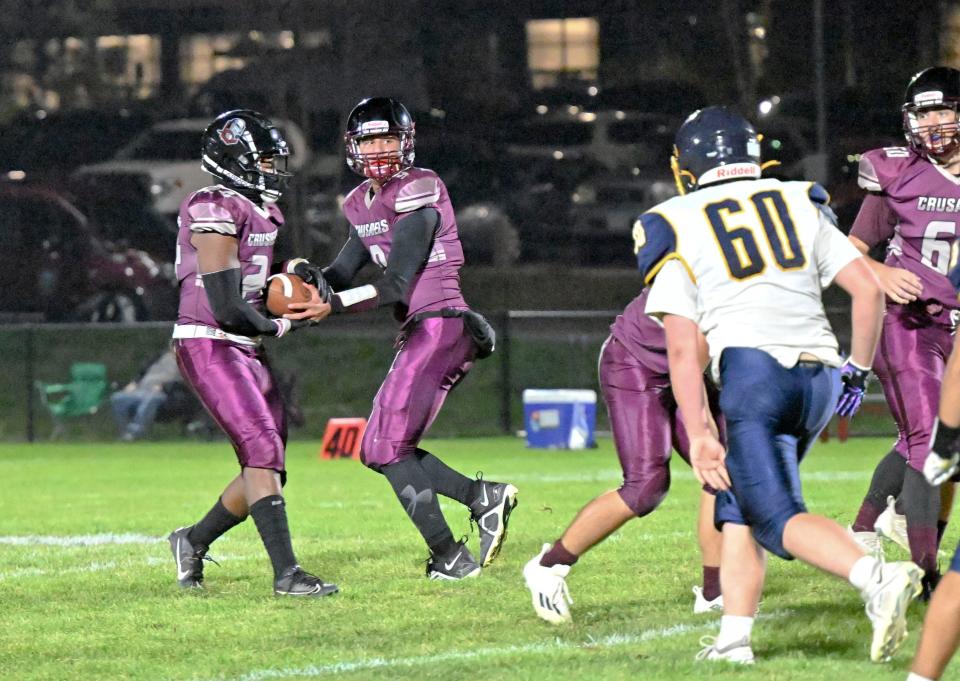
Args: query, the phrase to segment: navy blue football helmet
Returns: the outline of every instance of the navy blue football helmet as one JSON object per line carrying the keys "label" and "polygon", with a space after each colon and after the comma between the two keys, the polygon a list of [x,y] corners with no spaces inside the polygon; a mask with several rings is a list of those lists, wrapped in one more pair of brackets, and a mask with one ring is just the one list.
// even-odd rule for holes
{"label": "navy blue football helmet", "polygon": [[687,118],[677,132],[671,164],[679,193],[684,194],[715,182],[745,179],[758,179],[761,175],[760,139],[751,123],[736,113],[724,107],[712,106],[696,111]]}

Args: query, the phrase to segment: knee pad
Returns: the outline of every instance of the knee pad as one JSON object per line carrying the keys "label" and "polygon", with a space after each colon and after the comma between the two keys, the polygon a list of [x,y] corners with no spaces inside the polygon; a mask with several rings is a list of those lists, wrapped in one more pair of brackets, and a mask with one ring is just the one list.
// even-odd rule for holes
{"label": "knee pad", "polygon": [[385,466],[397,463],[416,455],[417,448],[416,444],[400,443],[384,438],[375,437],[369,427],[364,434],[361,444],[360,457],[362,463],[367,467],[378,472]]}
{"label": "knee pad", "polygon": [[783,538],[785,526],[790,519],[800,511],[788,514],[779,514],[763,521],[751,524],[751,528],[756,541],[765,549],[785,560],[791,560],[795,558],[784,549]]}
{"label": "knee pad", "polygon": [[285,449],[279,433],[275,430],[263,430],[239,445],[237,452],[241,465],[245,467],[272,469],[282,473],[285,469]]}
{"label": "knee pad", "polygon": [[646,483],[634,482],[625,482],[618,490],[620,497],[637,517],[643,517],[651,513],[661,504],[667,493],[670,480],[651,480]]}

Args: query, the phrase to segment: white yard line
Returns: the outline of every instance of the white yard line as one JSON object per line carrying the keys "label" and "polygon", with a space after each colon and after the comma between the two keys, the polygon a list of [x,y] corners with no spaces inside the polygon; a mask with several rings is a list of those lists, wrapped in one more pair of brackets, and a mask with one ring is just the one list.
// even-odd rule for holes
{"label": "white yard line", "polygon": [[65,536],[45,535],[0,536],[0,544],[23,546],[53,546],[64,547],[133,544],[151,544],[163,541],[163,537],[152,536],[140,534],[128,533],[117,534],[113,533],[105,533],[89,535],[69,535]]}
{"label": "white yard line", "polygon": [[[270,668],[258,670],[233,678],[228,681],[262,681],[278,679],[308,678],[376,669],[385,669],[422,666],[445,662],[469,660],[488,657],[499,658],[509,655],[532,655],[551,654],[562,651],[607,649],[684,635],[690,633],[717,629],[716,619],[699,624],[682,624],[645,630],[635,633],[616,633],[595,638],[590,636],[584,641],[565,641],[555,638],[547,641],[511,646],[482,648],[470,650],[455,650],[432,655],[391,658],[372,658],[320,665],[311,665],[293,668]],[[764,619],[782,618],[790,614],[789,609],[759,616]],[[689,657],[693,660],[693,651]]]}
{"label": "white yard line", "polygon": [[[622,479],[622,471],[612,469],[607,471],[584,473],[550,474],[504,474],[496,478],[514,483],[523,482],[558,483],[575,482],[603,482]],[[801,481],[822,482],[837,482],[869,480],[872,475],[872,471],[817,471],[805,473],[801,470]],[[692,472],[687,470],[671,472],[672,479],[691,480],[695,479]]]}

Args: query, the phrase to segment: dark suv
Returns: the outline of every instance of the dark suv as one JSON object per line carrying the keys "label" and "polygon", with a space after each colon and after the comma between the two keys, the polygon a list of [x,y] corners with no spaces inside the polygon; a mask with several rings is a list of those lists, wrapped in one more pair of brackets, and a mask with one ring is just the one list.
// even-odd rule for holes
{"label": "dark suv", "polygon": [[38,318],[51,321],[132,321],[152,319],[174,319],[176,292],[170,264],[159,263],[144,252],[106,241],[68,200],[52,189],[31,185],[0,183],[0,215],[3,221],[3,248],[0,252],[0,318],[8,320]]}

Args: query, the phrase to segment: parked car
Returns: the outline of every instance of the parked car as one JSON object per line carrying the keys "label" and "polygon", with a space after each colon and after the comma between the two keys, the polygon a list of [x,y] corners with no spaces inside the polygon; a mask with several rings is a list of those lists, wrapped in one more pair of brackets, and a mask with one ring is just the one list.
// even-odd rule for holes
{"label": "parked car", "polygon": [[41,111],[20,115],[0,130],[0,174],[46,184],[60,185],[78,166],[104,161],[113,156],[121,146],[149,125],[150,119],[145,113],[121,110],[104,111],[92,110],[75,110],[52,113]]}
{"label": "parked car", "polygon": [[571,210],[571,234],[580,247],[577,251],[579,263],[585,265],[621,265],[628,266],[634,263],[631,234],[634,221],[643,212],[676,194],[675,182],[662,171],[648,174],[600,175],[588,179],[578,185],[572,196],[573,206]]}
{"label": "parked car", "polygon": [[0,212],[4,217],[4,248],[0,256],[0,314],[9,319],[31,314],[52,321],[131,321],[153,319],[173,319],[176,307],[176,292],[172,265],[158,262],[143,251],[123,247],[104,239],[91,222],[66,198],[54,189],[16,183],[0,183]]}
{"label": "parked car", "polygon": [[[192,192],[212,183],[212,177],[203,171],[200,164],[201,134],[211,120],[204,118],[187,118],[159,122],[136,137],[109,161],[79,168],[72,178],[76,187],[85,193],[90,192],[111,200],[122,200],[145,206],[158,215],[174,219],[182,201]],[[302,131],[290,121],[276,121],[294,151],[288,166],[295,171],[304,166],[310,159],[310,150]]]}
{"label": "parked car", "polygon": [[547,110],[542,106],[540,115],[503,126],[507,156],[513,158],[569,159],[574,161],[588,160],[601,165],[609,170],[616,170],[651,167],[668,162],[674,135],[680,120],[670,116],[620,110],[584,111],[574,104],[556,110]]}

